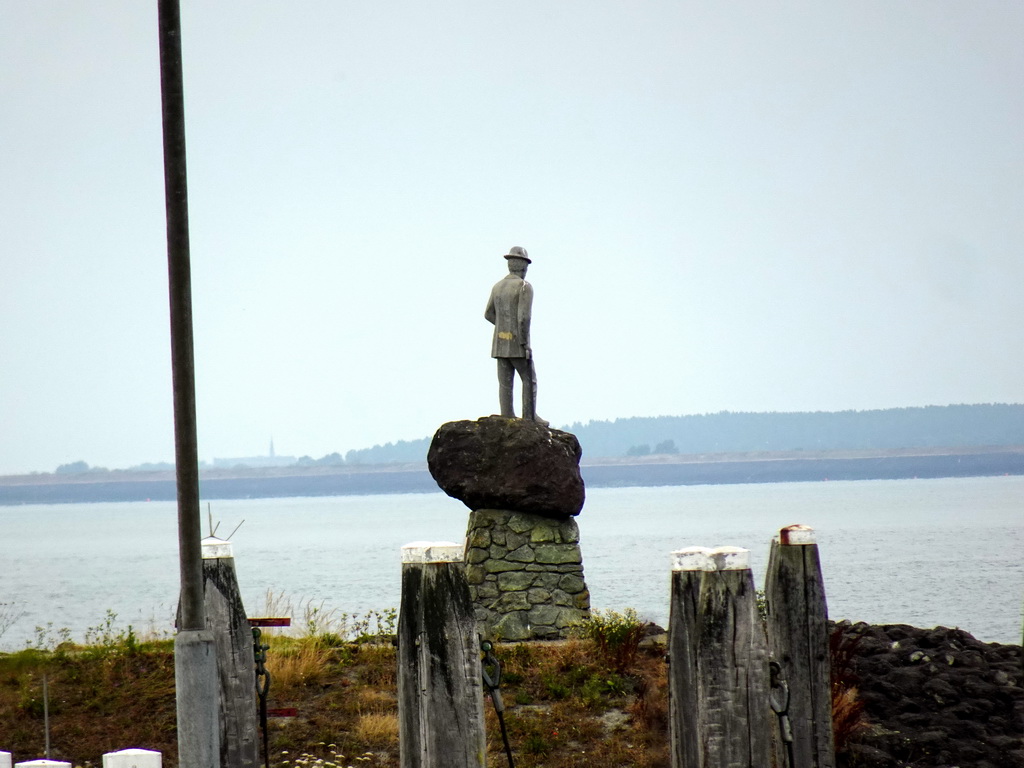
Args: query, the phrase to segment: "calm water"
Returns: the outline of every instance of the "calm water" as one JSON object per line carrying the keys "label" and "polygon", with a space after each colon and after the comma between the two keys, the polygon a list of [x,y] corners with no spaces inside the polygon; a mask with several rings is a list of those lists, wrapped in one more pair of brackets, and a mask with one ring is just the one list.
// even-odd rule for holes
{"label": "calm water", "polygon": [[[1020,643],[1024,575],[1024,478],[1018,477],[597,489],[591,491],[579,520],[587,581],[595,608],[635,607],[642,615],[663,624],[667,621],[669,552],[687,545],[735,545],[751,548],[755,578],[761,583],[771,537],[784,525],[803,522],[817,529],[831,617],[882,623],[960,626],[986,641]],[[28,612],[0,638],[0,649],[20,648],[35,635],[35,626],[69,627],[77,639],[114,610],[119,625],[132,624],[138,630],[170,631],[178,587],[176,506],[171,502],[0,507],[0,600]],[[468,512],[460,502],[438,494],[216,501],[211,508],[223,537],[245,520],[233,538],[238,575],[248,613],[263,614],[268,591],[350,613],[398,606],[400,581],[399,548],[418,539],[462,540]]]}

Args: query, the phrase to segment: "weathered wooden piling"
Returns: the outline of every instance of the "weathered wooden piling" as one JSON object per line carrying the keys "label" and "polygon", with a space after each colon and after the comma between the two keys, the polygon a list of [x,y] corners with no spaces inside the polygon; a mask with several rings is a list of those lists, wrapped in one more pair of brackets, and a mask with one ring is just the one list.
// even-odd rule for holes
{"label": "weathered wooden piling", "polygon": [[402,547],[402,592],[398,627],[400,759],[401,768],[482,768],[485,764],[485,742],[482,675],[479,640],[463,564],[463,547],[449,542],[415,542]]}
{"label": "weathered wooden piling", "polygon": [[716,569],[710,554],[711,549],[704,547],[690,547],[672,553],[672,566],[668,639],[670,732],[672,768],[700,768],[696,714],[697,704],[696,661],[699,596],[704,573]]}
{"label": "weathered wooden piling", "polygon": [[768,660],[765,634],[757,611],[755,586],[749,564],[749,550],[732,547],[721,547],[709,553],[716,570],[705,572],[702,578],[697,615],[698,625],[696,651],[697,703],[697,729],[702,768],[764,768],[771,765],[772,746],[771,711],[768,700]]}
{"label": "weathered wooden piling", "polygon": [[213,634],[216,651],[219,689],[220,768],[255,768],[259,763],[255,662],[252,632],[242,601],[236,574],[231,542],[211,536],[202,541],[204,598],[207,627]]}
{"label": "weathered wooden piling", "polygon": [[772,541],[765,586],[768,637],[773,656],[789,689],[788,716],[792,732],[790,768],[834,768],[835,762],[831,712],[831,691],[827,608],[818,550],[813,529],[799,524],[782,529]]}

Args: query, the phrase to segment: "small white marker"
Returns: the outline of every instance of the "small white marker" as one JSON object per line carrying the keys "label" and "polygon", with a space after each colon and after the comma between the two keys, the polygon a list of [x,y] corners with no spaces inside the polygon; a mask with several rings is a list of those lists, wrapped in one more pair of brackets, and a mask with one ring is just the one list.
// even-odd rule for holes
{"label": "small white marker", "polygon": [[162,754],[158,751],[134,748],[130,748],[113,752],[105,753],[103,757],[103,768],[161,768],[162,762]]}

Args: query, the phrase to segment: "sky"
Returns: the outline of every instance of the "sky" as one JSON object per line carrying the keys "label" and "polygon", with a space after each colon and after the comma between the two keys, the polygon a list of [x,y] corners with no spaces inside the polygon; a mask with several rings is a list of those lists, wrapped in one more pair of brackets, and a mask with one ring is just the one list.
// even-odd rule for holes
{"label": "sky", "polygon": [[[202,460],[276,453],[313,456],[428,436],[442,423],[496,412],[497,383],[483,307],[513,244],[529,250],[539,414],[556,425],[626,417],[742,411],[807,411],[1024,401],[1024,182],[1024,4],[978,0],[718,2],[479,2],[183,0],[182,25],[199,455]],[[74,460],[111,468],[174,459],[156,0],[5,2],[0,27],[0,475],[49,470]]]}

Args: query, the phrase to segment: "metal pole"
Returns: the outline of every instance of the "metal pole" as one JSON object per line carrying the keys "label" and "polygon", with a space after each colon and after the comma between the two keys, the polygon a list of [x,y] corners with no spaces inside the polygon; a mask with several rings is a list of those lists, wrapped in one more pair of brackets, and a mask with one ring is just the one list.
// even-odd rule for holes
{"label": "metal pole", "polygon": [[180,17],[178,0],[159,0],[161,73],[165,186],[175,438],[182,613],[180,630],[205,629],[203,597],[194,368],[184,115],[183,81],[180,38]]}
{"label": "metal pole", "polygon": [[216,768],[220,765],[217,671],[213,634],[206,629],[202,565],[191,297],[180,11],[178,0],[158,0],[162,112],[172,365],[181,588],[181,618],[175,642],[175,671],[180,768]]}

